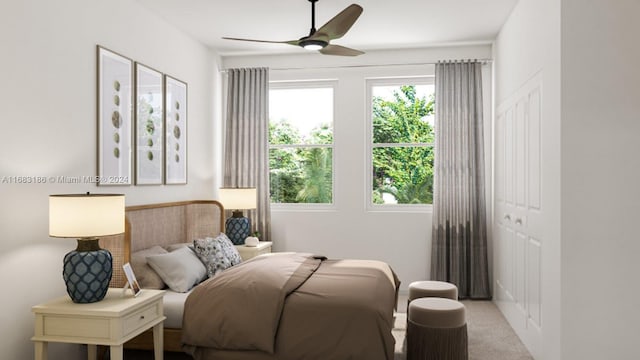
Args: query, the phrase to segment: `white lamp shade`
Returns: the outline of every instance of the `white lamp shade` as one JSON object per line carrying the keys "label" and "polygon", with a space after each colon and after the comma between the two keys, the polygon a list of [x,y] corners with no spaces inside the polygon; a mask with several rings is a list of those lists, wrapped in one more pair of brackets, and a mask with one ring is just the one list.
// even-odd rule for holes
{"label": "white lamp shade", "polygon": [[65,237],[78,238],[103,236],[123,233],[125,228],[125,197],[121,194],[88,194],[81,194],[49,195],[49,235],[53,237]]}
{"label": "white lamp shade", "polygon": [[256,188],[220,188],[219,193],[220,201],[225,209],[232,210],[255,209],[257,205],[257,193]]}

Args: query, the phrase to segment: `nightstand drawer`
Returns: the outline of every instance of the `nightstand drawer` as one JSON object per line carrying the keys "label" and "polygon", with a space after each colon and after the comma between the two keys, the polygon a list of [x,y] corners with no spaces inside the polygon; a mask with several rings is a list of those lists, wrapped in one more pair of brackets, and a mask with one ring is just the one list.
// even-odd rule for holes
{"label": "nightstand drawer", "polygon": [[163,316],[161,307],[160,306],[161,303],[156,302],[148,306],[141,309],[130,315],[126,316],[123,320],[123,330],[124,336],[127,336],[129,333],[134,332],[140,328],[152,322],[157,320]]}
{"label": "nightstand drawer", "polygon": [[[43,324],[44,336],[63,337],[81,339],[86,339],[90,338],[97,339],[110,339],[109,326],[110,320],[107,318],[87,318],[67,316],[43,316]],[[78,334],[78,329],[83,329],[82,334]]]}

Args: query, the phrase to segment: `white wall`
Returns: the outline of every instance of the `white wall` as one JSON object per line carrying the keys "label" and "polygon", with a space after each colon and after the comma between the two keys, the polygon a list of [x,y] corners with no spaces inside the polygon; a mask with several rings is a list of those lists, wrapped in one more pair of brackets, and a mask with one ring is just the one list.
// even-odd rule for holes
{"label": "white wall", "polygon": [[[545,334],[540,351],[534,353],[537,359],[634,359],[640,357],[637,345],[637,325],[640,321],[637,299],[640,293],[636,285],[640,266],[636,256],[640,252],[637,231],[640,167],[637,148],[637,135],[640,131],[638,116],[640,46],[634,38],[640,31],[636,16],[640,9],[638,1],[574,0],[521,0],[495,42],[497,103],[507,98],[532,76],[539,72],[543,74],[543,133],[547,138],[543,151],[549,154],[543,170],[551,177],[546,189],[554,194],[550,204],[555,213],[546,223],[556,235],[543,255],[548,266],[543,274],[547,288],[543,293],[547,308],[544,322]],[[547,333],[550,324],[553,332]]]}
{"label": "white wall", "polygon": [[[75,247],[75,240],[48,238],[48,195],[53,193],[106,192],[125,193],[127,205],[200,198],[214,198],[218,166],[214,153],[214,99],[220,87],[217,56],[132,0],[69,0],[51,1],[26,0],[1,3],[0,8],[0,42],[2,49],[0,60],[0,100],[2,133],[0,167],[0,281],[3,287],[0,303],[0,357],[4,359],[33,359],[33,348],[29,338],[33,335],[33,316],[30,311],[31,306],[53,297],[66,294],[61,274],[63,255]],[[96,176],[96,43],[187,82],[189,98],[188,150],[188,185],[99,187],[94,184],[2,184],[2,177],[19,176]],[[75,345],[51,345],[50,359],[82,359],[82,347]]]}
{"label": "white wall", "polygon": [[[412,50],[371,52],[356,58],[331,57],[315,54],[243,57],[224,57],[223,62],[225,68],[264,66],[277,69],[270,71],[270,80],[332,79],[337,80],[334,127],[335,131],[335,200],[335,209],[323,211],[272,210],[272,235],[275,250],[315,252],[333,258],[357,258],[378,259],[388,262],[397,273],[405,289],[411,281],[429,278],[431,243],[431,212],[369,212],[365,210],[366,180],[366,117],[367,107],[365,82],[367,78],[427,75],[434,75],[434,65],[341,68],[340,66],[392,64],[430,63],[447,59],[484,59],[492,57],[490,46],[469,46]],[[491,81],[490,66],[485,66],[487,129],[490,129],[490,96]],[[276,70],[283,68],[292,68],[300,70]],[[490,136],[486,141],[490,145]]]}
{"label": "white wall", "polygon": [[640,2],[633,0],[608,1],[604,0],[562,0],[562,263],[562,287],[563,359],[640,359],[638,340],[640,318],[638,278],[640,272],[638,227],[640,191],[640,159],[638,150],[640,82],[640,46],[637,40],[640,28],[637,16],[640,12]]}
{"label": "white wall", "polygon": [[[561,295],[560,278],[561,265],[560,221],[560,118],[560,0],[520,0],[497,37],[494,48],[495,58],[495,90],[496,106],[500,107],[504,103],[510,101],[533,79],[541,81],[542,106],[541,111],[541,174],[542,212],[538,215],[543,233],[541,249],[541,331],[535,329],[525,320],[511,314],[517,305],[509,302],[507,296],[496,295],[496,301],[512,325],[536,359],[559,359],[561,346],[560,299]],[[506,245],[503,250],[496,246],[496,258],[509,251],[511,245]],[[523,262],[522,257],[513,260]]]}

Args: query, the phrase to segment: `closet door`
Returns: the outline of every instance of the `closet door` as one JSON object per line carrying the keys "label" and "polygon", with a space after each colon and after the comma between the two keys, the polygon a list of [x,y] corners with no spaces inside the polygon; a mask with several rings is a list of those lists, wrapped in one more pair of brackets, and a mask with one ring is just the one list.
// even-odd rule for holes
{"label": "closet door", "polygon": [[541,200],[541,83],[535,79],[498,107],[495,125],[494,227],[494,296],[496,302],[512,326],[523,340],[530,348],[540,343],[542,328],[541,268],[542,264],[543,228],[540,224],[542,207]]}

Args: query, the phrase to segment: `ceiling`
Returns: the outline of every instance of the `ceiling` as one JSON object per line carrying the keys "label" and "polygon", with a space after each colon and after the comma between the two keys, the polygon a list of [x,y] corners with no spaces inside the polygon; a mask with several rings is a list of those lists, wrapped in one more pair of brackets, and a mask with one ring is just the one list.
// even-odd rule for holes
{"label": "ceiling", "polygon": [[[372,50],[414,48],[456,44],[478,44],[492,42],[518,0],[319,0],[316,4],[316,28],[318,28],[354,1],[365,9],[363,13],[347,34],[331,43],[365,51]],[[298,47],[284,44],[269,44],[224,40],[223,36],[279,41],[292,40],[308,35],[311,25],[311,3],[306,0],[138,0],[141,4],[194,38],[215,50],[223,56],[289,53],[306,51]]]}

